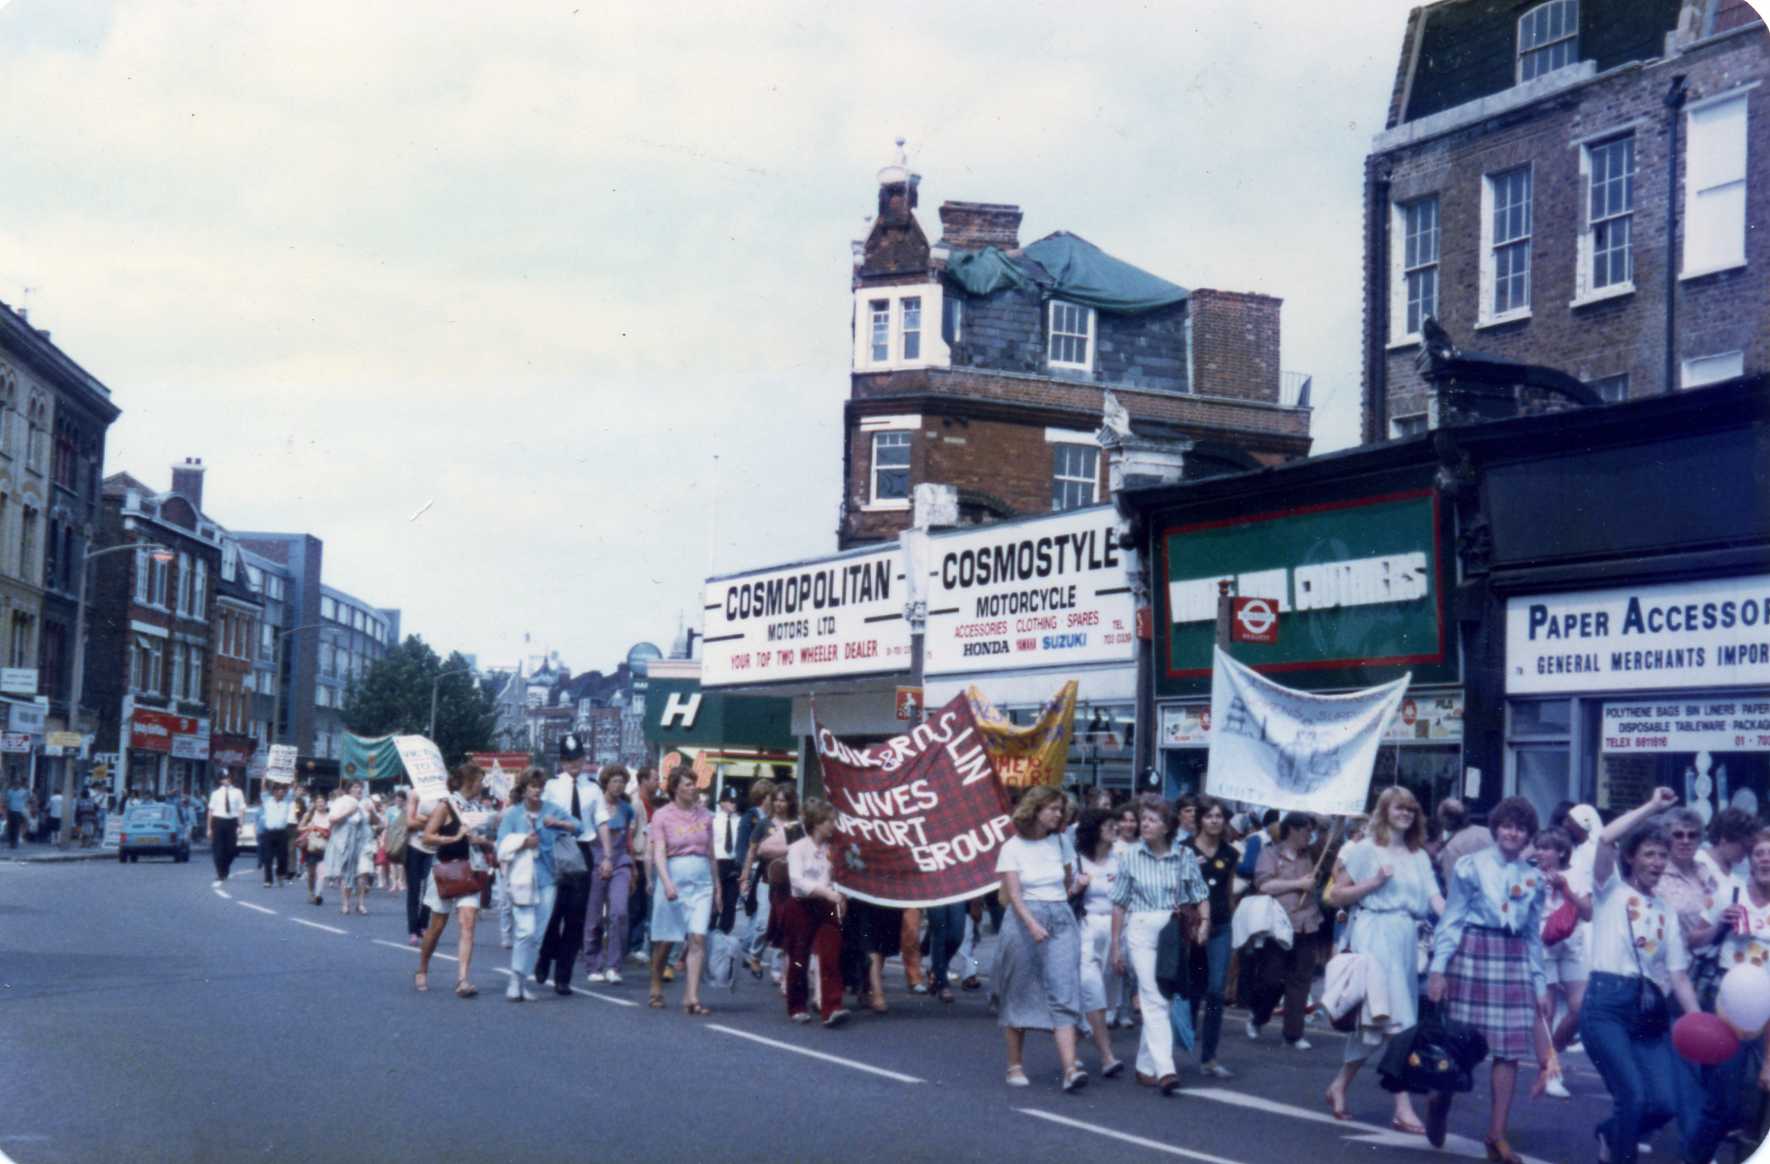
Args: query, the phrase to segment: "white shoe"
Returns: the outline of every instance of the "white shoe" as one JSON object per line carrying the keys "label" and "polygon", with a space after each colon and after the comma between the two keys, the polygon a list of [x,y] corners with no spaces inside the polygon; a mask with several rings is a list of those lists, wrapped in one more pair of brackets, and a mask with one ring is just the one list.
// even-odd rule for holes
{"label": "white shoe", "polygon": [[1545,1094],[1558,1099],[1572,1099],[1571,1094],[1565,1086],[1561,1075],[1551,1076],[1545,1086]]}
{"label": "white shoe", "polygon": [[1260,1033],[1260,1029],[1250,1018],[1245,1025],[1245,1030],[1247,1038],[1251,1040],[1258,1040]]}
{"label": "white shoe", "polygon": [[591,984],[605,984],[607,980],[606,972],[598,970],[587,975],[587,982]]}
{"label": "white shoe", "polygon": [[608,985],[619,985],[623,983],[623,979],[617,971],[611,969],[606,972],[605,979]]}
{"label": "white shoe", "polygon": [[212,882],[212,888],[220,888],[223,884],[223,880],[217,879]]}
{"label": "white shoe", "polygon": [[1290,1044],[1291,1048],[1298,1051],[1307,1051],[1311,1049],[1311,1045],[1306,1038],[1301,1038]]}
{"label": "white shoe", "polygon": [[514,974],[510,974],[505,996],[509,1001],[516,1002],[523,1001],[522,991],[520,978]]}
{"label": "white shoe", "polygon": [[505,950],[513,949],[513,942],[509,940],[500,939],[500,947]]}

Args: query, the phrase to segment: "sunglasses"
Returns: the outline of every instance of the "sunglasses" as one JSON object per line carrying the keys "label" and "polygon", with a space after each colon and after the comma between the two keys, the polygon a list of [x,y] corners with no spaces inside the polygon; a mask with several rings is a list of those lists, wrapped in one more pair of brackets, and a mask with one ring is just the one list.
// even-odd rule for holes
{"label": "sunglasses", "polygon": [[1693,831],[1671,831],[1670,836],[1675,840],[1696,840],[1700,838],[1701,833]]}

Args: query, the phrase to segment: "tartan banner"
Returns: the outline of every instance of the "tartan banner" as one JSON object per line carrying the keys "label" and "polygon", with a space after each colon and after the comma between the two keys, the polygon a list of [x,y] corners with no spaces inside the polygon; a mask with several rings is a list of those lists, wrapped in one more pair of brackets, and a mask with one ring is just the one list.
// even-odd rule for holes
{"label": "tartan banner", "polygon": [[1074,717],[1079,685],[1073,678],[1045,704],[1037,721],[1032,725],[1020,726],[996,708],[975,685],[967,689],[972,711],[1004,785],[1009,787],[1062,786],[1073,736]]}
{"label": "tartan banner", "polygon": [[918,907],[965,900],[996,887],[996,851],[1012,832],[1009,799],[963,692],[904,735],[864,748],[851,747],[814,721],[814,736],[828,794],[837,814],[832,849],[833,877],[845,894],[883,906]]}

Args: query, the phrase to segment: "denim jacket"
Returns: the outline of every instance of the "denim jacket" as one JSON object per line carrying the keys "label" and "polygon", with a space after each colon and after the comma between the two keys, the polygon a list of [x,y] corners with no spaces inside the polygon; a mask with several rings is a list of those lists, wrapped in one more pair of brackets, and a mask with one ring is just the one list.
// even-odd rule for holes
{"label": "denim jacket", "polygon": [[[535,859],[535,883],[537,891],[547,888],[555,883],[553,864],[553,844],[559,837],[575,837],[582,829],[582,823],[555,806],[545,802],[533,815],[538,819],[569,822],[569,827],[563,829],[544,824],[539,828],[542,835]],[[506,836],[527,834],[532,831],[529,810],[520,803],[506,810],[500,819],[497,836],[501,843]]]}

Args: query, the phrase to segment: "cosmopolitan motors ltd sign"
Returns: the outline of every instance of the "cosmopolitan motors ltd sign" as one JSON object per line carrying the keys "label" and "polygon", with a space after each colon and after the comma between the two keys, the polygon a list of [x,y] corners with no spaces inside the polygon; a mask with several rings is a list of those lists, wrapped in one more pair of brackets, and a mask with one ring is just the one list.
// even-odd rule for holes
{"label": "cosmopolitan motors ltd sign", "polygon": [[1507,606],[1506,690],[1512,694],[1770,685],[1770,575],[1511,598]]}
{"label": "cosmopolitan motors ltd sign", "polygon": [[907,671],[911,661],[910,628],[904,616],[908,592],[900,551],[894,547],[708,580],[705,593],[702,688]]}
{"label": "cosmopolitan motors ltd sign", "polygon": [[1112,507],[1093,507],[1030,520],[1006,522],[931,539],[924,673],[946,674],[1084,663],[1131,663],[1134,659],[1134,606]]}

